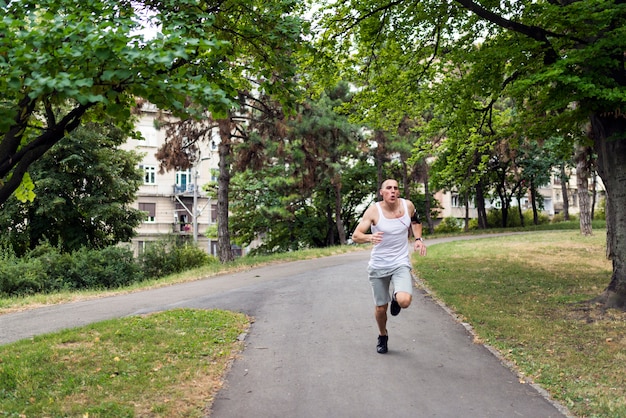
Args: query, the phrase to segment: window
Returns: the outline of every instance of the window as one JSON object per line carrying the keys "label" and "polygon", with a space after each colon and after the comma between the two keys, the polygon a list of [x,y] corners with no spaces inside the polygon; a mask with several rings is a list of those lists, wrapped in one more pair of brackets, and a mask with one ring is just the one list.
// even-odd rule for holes
{"label": "window", "polygon": [[178,193],[192,191],[193,187],[190,170],[184,171],[178,171],[176,174],[176,188]]}
{"label": "window", "polygon": [[217,208],[217,204],[212,204],[211,207],[211,212],[210,223],[213,223],[217,221],[218,215]]}
{"label": "window", "polygon": [[154,166],[150,166],[144,165],[139,167],[144,170],[144,184],[156,184],[156,167]]}
{"label": "window", "polygon": [[467,202],[466,197],[465,195],[461,195],[454,192],[451,196],[451,207],[456,207],[454,208],[461,207],[465,207],[467,203],[468,204],[471,205],[472,201]]}
{"label": "window", "polygon": [[154,241],[137,241],[137,254],[140,255],[144,254],[148,249],[154,245]]}
{"label": "window", "polygon": [[154,223],[155,221],[156,205],[155,203],[139,203],[139,210],[145,212],[147,212],[147,216],[144,222],[149,223]]}
{"label": "window", "polygon": [[146,125],[139,125],[138,129],[144,139],[138,143],[141,146],[151,147],[155,147],[158,145],[157,138],[157,131],[154,126]]}

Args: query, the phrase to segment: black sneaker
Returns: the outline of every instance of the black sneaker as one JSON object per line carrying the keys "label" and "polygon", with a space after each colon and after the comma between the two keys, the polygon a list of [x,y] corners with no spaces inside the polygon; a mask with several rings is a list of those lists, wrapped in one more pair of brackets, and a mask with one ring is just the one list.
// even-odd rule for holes
{"label": "black sneaker", "polygon": [[395,294],[393,295],[390,307],[390,312],[392,316],[396,316],[400,313],[401,309],[401,308],[397,301],[396,302]]}
{"label": "black sneaker", "polygon": [[388,336],[386,334],[385,336],[379,335],[378,337],[377,352],[381,354],[387,353],[388,349],[387,344],[388,340]]}

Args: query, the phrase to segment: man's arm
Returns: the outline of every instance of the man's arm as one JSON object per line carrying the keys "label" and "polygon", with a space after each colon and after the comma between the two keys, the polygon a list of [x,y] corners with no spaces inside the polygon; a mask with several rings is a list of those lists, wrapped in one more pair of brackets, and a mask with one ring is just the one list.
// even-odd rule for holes
{"label": "man's arm", "polygon": [[361,220],[355,229],[352,235],[353,242],[360,244],[367,243],[371,243],[373,240],[373,235],[368,233],[371,227],[374,222],[372,215],[373,210],[375,210],[374,205],[371,205],[365,212]]}
{"label": "man's arm", "polygon": [[421,222],[414,206],[412,202],[409,202],[408,209],[411,214],[411,228],[413,236],[415,239],[414,246],[414,250],[419,252],[419,254],[423,256],[426,255],[426,245],[422,237],[423,229]]}

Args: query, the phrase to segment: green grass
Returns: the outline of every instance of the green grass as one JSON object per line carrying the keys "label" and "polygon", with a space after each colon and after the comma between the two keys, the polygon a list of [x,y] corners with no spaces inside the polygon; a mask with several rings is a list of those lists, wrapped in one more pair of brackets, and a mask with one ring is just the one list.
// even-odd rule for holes
{"label": "green grass", "polygon": [[143,416],[166,417],[205,417],[212,397],[219,388],[226,369],[233,357],[241,348],[238,336],[247,330],[249,320],[245,315],[215,310],[173,310],[156,314],[106,321],[80,328],[42,336],[6,345],[0,347],[0,416],[19,417],[124,417]]}
{"label": "green grass", "polygon": [[608,284],[612,273],[611,263],[605,259],[605,233],[596,231],[593,237],[584,237],[574,231],[553,231],[494,238],[454,242],[431,246],[427,257],[414,260],[417,274],[434,295],[474,328],[478,342],[484,342],[494,347],[526,377],[539,384],[578,417],[626,417],[626,313],[614,310],[605,310],[590,301],[601,293]]}

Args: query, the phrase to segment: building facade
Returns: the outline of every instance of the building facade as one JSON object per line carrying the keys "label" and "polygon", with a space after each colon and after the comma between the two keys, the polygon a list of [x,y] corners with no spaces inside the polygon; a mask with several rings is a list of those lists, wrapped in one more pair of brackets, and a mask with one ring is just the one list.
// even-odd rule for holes
{"label": "building facade", "polygon": [[217,240],[207,238],[207,230],[215,225],[217,217],[217,202],[213,200],[203,191],[202,186],[216,180],[213,175],[218,167],[218,156],[216,142],[200,144],[200,158],[196,165],[188,170],[160,172],[160,165],[155,155],[160,147],[165,141],[165,132],[156,128],[154,124],[158,110],[155,106],[148,105],[143,108],[136,128],[143,136],[143,140],[129,139],[121,148],[136,151],[144,155],[140,166],[144,175],[144,180],[138,191],[134,207],[146,212],[146,218],[136,230],[137,234],[132,243],[135,254],[141,254],[150,243],[159,240],[168,235],[173,235],[179,240],[193,242],[210,254],[217,254]]}
{"label": "building facade", "polygon": [[[562,213],[564,209],[564,201],[563,186],[560,172],[557,170],[552,172],[550,183],[538,188],[538,193],[543,197],[543,208],[542,212],[550,217]],[[442,207],[439,212],[438,220],[449,217],[460,219],[465,219],[466,213],[466,207],[464,198],[455,192],[448,192],[440,191],[435,194],[435,197]],[[565,185],[567,191],[568,207],[569,214],[576,214],[580,213],[576,173],[573,169],[566,172],[567,181]],[[601,179],[595,174],[596,211],[601,201],[605,198],[605,191]],[[467,209],[469,219],[477,218],[477,208],[472,200]],[[522,210],[532,210],[530,197],[526,197],[521,200]],[[500,202],[496,200],[492,202],[486,200],[485,205],[487,210],[500,207]],[[594,179],[589,179],[589,193],[594,193]],[[510,203],[516,207],[518,202],[514,200]]]}

